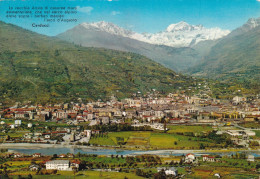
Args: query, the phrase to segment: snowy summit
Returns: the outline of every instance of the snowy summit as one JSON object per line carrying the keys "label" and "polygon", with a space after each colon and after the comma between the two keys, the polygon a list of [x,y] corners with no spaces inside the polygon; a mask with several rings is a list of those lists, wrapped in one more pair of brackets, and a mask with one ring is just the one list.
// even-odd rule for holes
{"label": "snowy summit", "polygon": [[186,47],[194,45],[201,41],[210,40],[215,40],[223,37],[229,34],[231,32],[228,30],[223,30],[219,28],[206,28],[201,25],[191,25],[183,21],[176,24],[170,24],[164,31],[156,33],[146,33],[142,34],[131,31],[120,27],[112,23],[101,21],[102,22],[86,23],[80,24],[87,29],[99,31],[103,31],[112,34],[130,38],[148,43],[159,45],[163,45],[175,47]]}

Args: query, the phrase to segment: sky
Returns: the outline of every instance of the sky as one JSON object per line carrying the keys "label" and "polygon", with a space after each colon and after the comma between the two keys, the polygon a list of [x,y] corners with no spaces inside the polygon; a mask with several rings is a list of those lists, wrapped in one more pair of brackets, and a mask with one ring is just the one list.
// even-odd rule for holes
{"label": "sky", "polygon": [[[260,0],[86,0],[82,1],[78,0],[65,1],[61,0],[52,1],[48,0],[30,0],[14,1],[0,0],[0,20],[5,22],[14,24],[33,31],[43,34],[53,36],[63,32],[83,22],[91,22],[104,21],[111,22],[121,27],[141,33],[146,32],[153,33],[165,30],[168,25],[184,21],[190,24],[195,25],[201,24],[207,28],[217,27],[224,29],[232,30],[242,25],[250,18],[255,18],[260,17]],[[6,13],[9,9],[9,7],[34,7],[77,7],[77,14],[66,15],[64,19],[76,19],[76,22],[46,22],[41,18],[34,18],[34,16],[27,18],[7,18]],[[33,22],[35,24],[49,24],[49,27],[32,27]]]}

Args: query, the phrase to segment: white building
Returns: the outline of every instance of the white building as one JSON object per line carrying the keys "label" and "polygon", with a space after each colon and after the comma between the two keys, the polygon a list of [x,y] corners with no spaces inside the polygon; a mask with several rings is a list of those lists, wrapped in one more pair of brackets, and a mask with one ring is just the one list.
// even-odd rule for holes
{"label": "white building", "polygon": [[28,128],[30,128],[34,125],[32,123],[28,123]]}
{"label": "white building", "polygon": [[20,121],[22,120],[15,120],[15,126],[20,126],[22,122]]}
{"label": "white building", "polygon": [[160,168],[162,167],[158,168],[157,167],[157,172],[159,172],[163,170],[164,170],[164,171],[166,175],[170,175],[177,176],[178,174],[178,172],[176,168],[172,167],[168,168],[164,167]]}
{"label": "white building", "polygon": [[66,171],[70,171],[73,169],[71,168],[70,167],[70,161],[68,160],[52,160],[54,161],[50,161],[46,162],[46,170],[59,170]]}
{"label": "white building", "polygon": [[234,104],[235,103],[238,103],[242,101],[246,101],[246,98],[244,97],[235,96],[233,99]]}
{"label": "white building", "polygon": [[255,155],[248,155],[247,157],[247,161],[252,162],[254,162],[255,161],[254,156]]}
{"label": "white building", "polygon": [[166,168],[165,173],[166,175],[170,175],[177,176],[178,174],[177,169],[173,167],[171,167],[167,169]]}
{"label": "white building", "polygon": [[202,159],[204,162],[215,162],[216,161],[214,156],[204,155],[203,154]]}
{"label": "white building", "polygon": [[185,159],[185,163],[193,163],[195,160],[195,155],[190,153],[188,154],[186,154]]}

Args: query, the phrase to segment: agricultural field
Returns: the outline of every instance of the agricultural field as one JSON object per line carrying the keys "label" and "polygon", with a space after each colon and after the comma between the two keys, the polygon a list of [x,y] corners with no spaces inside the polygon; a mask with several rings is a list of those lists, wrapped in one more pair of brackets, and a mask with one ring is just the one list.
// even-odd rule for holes
{"label": "agricultural field", "polygon": [[255,134],[256,132],[256,137],[260,138],[260,130],[254,130]]}
{"label": "agricultural field", "polygon": [[213,130],[211,126],[205,126],[207,125],[199,126],[191,126],[177,125],[179,126],[173,125],[168,125],[167,128],[169,128],[168,134],[169,133],[177,133],[184,132],[182,133],[187,132],[191,132],[195,133],[202,132],[208,132]]}
{"label": "agricultural field", "polygon": [[82,179],[86,178],[93,179],[100,179],[104,178],[105,179],[114,178],[123,179],[127,177],[128,178],[142,179],[144,177],[140,177],[136,175],[133,173],[113,172],[109,172],[91,171],[81,171],[74,174],[73,172],[62,171],[58,171],[57,174],[53,175],[35,175],[35,172],[21,171],[20,172],[16,172],[11,175],[14,179],[18,179],[19,178],[18,175],[25,176],[25,177],[29,175],[30,173],[33,177],[33,179],[40,179],[44,178],[49,179],[75,179],[73,178]]}
{"label": "agricultural field", "polygon": [[228,179],[243,178],[247,179],[246,178],[258,179],[258,175],[255,173],[248,171],[246,171],[242,168],[238,168],[230,166],[226,167],[221,166],[215,167],[214,167],[209,164],[210,165],[204,165],[198,166],[192,169],[192,174],[186,175],[186,178],[217,178],[213,175],[215,174],[219,174],[222,178]]}
{"label": "agricultural field", "polygon": [[[151,139],[151,146],[158,148],[160,148],[160,147],[163,142],[163,146],[166,148],[183,149],[197,149],[200,147],[199,143],[206,143],[204,142],[198,142],[196,137],[191,137],[174,134],[155,133],[153,133]],[[208,144],[210,144],[209,142]]]}
{"label": "agricultural field", "polygon": [[[127,177],[127,178],[131,179],[132,178],[137,179],[141,179],[144,177],[140,177],[136,175],[133,173],[114,172],[107,172],[91,171],[87,171],[82,173],[82,178],[86,178],[86,177],[91,179],[104,178],[114,178],[123,179]],[[81,178],[80,175],[79,178]]]}
{"label": "agricultural field", "polygon": [[[214,145],[215,142],[209,139],[205,138],[196,137],[195,134],[203,135],[203,133],[207,133],[213,130],[210,126],[169,126],[170,130],[166,133],[157,131],[145,131],[137,132],[133,131],[127,132],[111,132],[107,134],[94,136],[90,139],[90,144],[99,145],[122,146],[125,148],[133,148],[133,147],[142,149],[146,148],[153,149],[200,149],[201,145],[205,146],[209,146]],[[197,132],[200,131],[200,133]]]}
{"label": "agricultural field", "polygon": [[151,134],[151,132],[134,132],[129,138],[127,141],[126,145],[131,146],[149,146]]}
{"label": "agricultural field", "polygon": [[116,145],[112,139],[108,137],[92,137],[89,142],[90,144],[95,145],[108,145],[112,146]]}

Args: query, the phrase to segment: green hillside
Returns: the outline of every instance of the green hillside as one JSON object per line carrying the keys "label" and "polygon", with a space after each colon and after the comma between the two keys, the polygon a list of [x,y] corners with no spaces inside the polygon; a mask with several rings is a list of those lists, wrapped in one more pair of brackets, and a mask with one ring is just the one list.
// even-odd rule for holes
{"label": "green hillside", "polygon": [[182,76],[143,56],[132,53],[122,52],[111,50],[81,47],[53,38],[41,35],[28,31],[16,26],[0,22],[0,101],[7,101],[11,102],[18,101],[48,102],[65,101],[76,99],[80,97],[84,100],[104,98],[108,97],[114,94],[120,98],[129,96],[138,91],[145,93],[154,88],[162,92],[169,92],[181,86],[184,87],[189,85],[191,80],[190,78]]}
{"label": "green hillside", "polygon": [[227,81],[231,81],[241,83],[245,87],[250,88],[254,88],[259,90],[260,68],[260,26],[247,32],[237,35],[233,35],[232,33],[224,39],[220,40],[217,44],[213,46],[208,56],[199,64],[191,69],[189,72],[197,76],[204,77],[209,77],[215,79]]}

